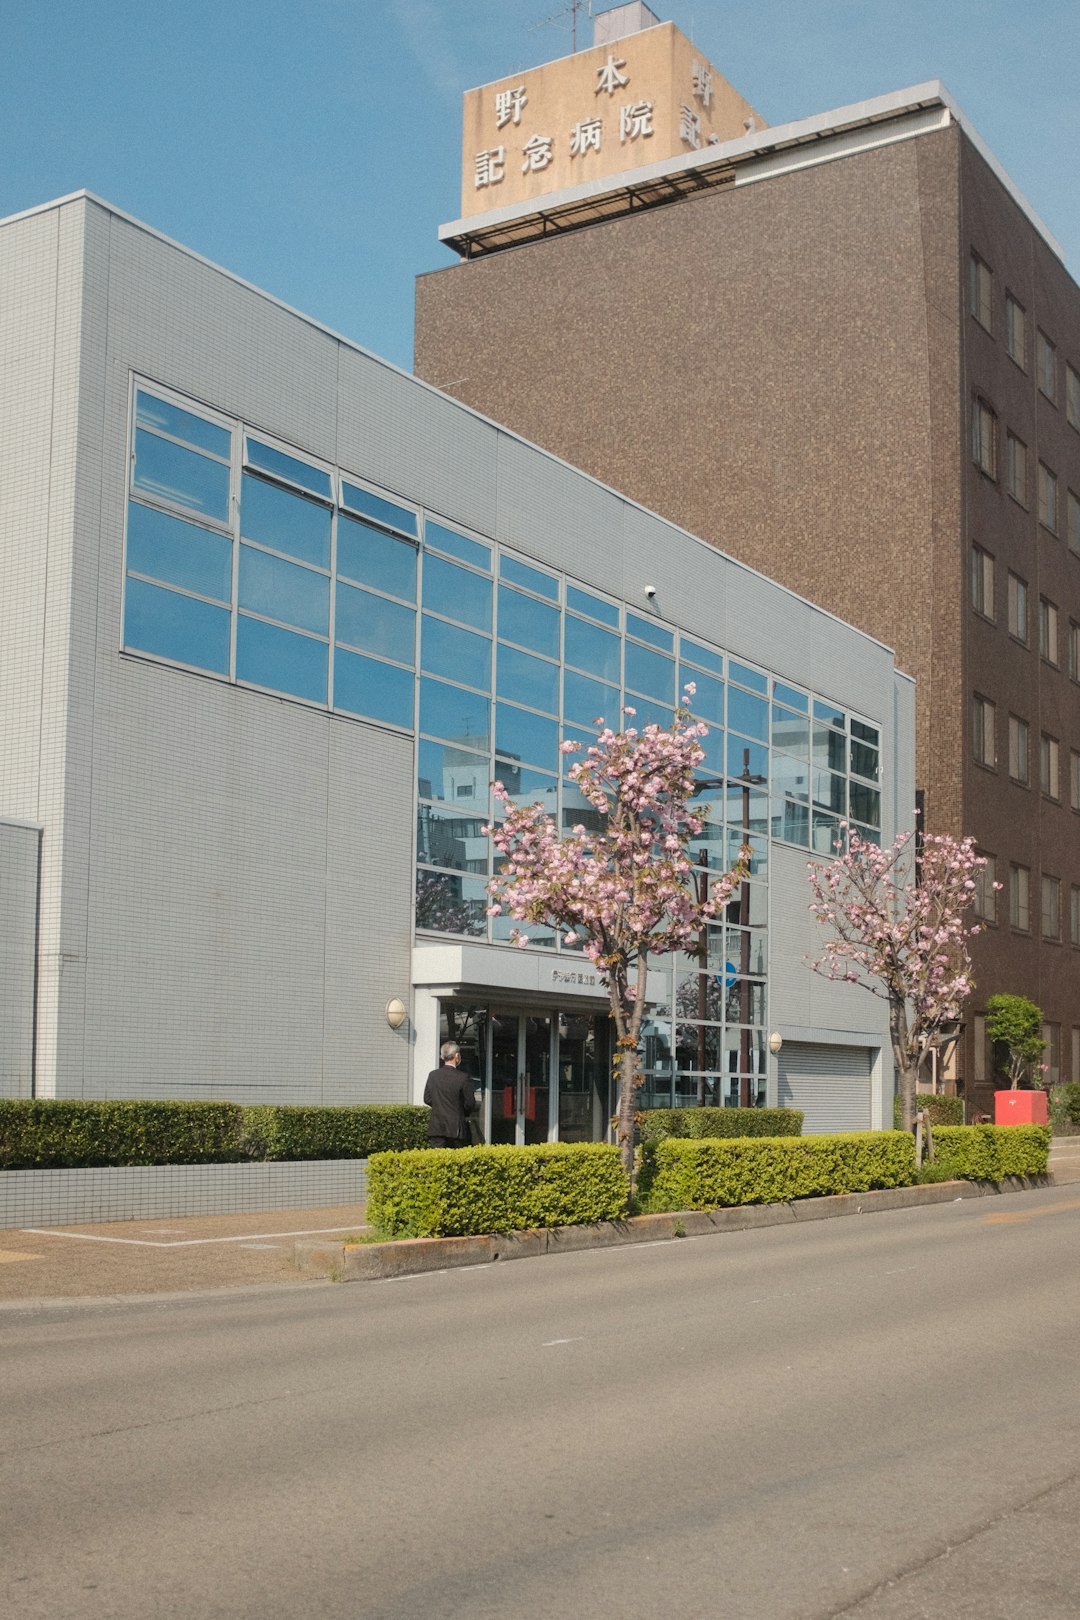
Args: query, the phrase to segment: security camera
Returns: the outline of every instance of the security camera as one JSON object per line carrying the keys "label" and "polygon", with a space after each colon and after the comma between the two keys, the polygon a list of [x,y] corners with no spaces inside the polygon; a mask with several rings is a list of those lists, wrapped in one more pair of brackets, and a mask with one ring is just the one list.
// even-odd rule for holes
{"label": "security camera", "polygon": [[657,594],[657,588],[653,585],[647,585],[645,588],[644,593],[647,598],[651,600],[655,598]]}

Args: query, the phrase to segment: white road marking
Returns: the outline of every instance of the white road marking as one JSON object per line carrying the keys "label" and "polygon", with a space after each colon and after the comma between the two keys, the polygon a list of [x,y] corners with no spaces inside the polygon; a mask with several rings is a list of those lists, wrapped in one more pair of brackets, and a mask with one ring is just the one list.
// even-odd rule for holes
{"label": "white road marking", "polygon": [[127,1238],[65,1231],[56,1229],[19,1229],[29,1234],[126,1245],[165,1248],[211,1245],[225,1243],[243,1243],[262,1238],[284,1238],[311,1235],[329,1235],[339,1233],[351,1233],[363,1229],[356,1223],[346,1226],[324,1229],[305,1229],[296,1231],[255,1234],[241,1234],[217,1238],[176,1240],[165,1242],[159,1240]]}
{"label": "white road marking", "polygon": [[564,1345],[576,1342],[584,1342],[584,1336],[576,1336],[569,1338],[561,1338],[550,1341],[546,1341],[542,1343],[541,1347],[548,1347]]}

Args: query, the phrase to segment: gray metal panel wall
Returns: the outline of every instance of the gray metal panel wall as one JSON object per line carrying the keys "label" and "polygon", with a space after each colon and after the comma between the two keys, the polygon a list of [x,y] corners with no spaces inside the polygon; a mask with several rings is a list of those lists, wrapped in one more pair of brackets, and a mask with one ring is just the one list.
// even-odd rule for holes
{"label": "gray metal panel wall", "polygon": [[780,1106],[798,1108],[804,1112],[803,1135],[870,1129],[871,1123],[871,1056],[868,1050],[858,1047],[786,1042],[778,1061],[778,1101]]}
{"label": "gray metal panel wall", "polygon": [[40,831],[36,828],[0,821],[0,1097],[31,1097],[33,1090],[35,998],[36,982],[38,890]]}
{"label": "gray metal panel wall", "polygon": [[88,258],[101,252],[106,275],[88,277],[83,324],[78,520],[74,537],[81,582],[73,603],[71,728],[67,841],[76,854],[64,876],[72,907],[52,1080],[58,1096],[191,1096],[321,1103],[405,1100],[408,1086],[408,1036],[389,1031],[382,1010],[390,995],[408,996],[414,748],[407,737],[298,704],[119,655],[129,375],[138,371],[247,419],[329,461],[337,445],[337,342],[198,260],[86,203],[70,207],[87,215]]}

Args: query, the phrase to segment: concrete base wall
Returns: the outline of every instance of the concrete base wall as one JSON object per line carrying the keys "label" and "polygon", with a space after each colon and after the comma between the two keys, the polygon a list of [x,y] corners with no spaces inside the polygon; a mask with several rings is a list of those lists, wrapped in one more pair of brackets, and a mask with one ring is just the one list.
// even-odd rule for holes
{"label": "concrete base wall", "polygon": [[248,1212],[288,1208],[314,1208],[361,1202],[366,1192],[366,1160],[318,1161],[6,1171],[0,1174],[0,1228],[12,1228]]}

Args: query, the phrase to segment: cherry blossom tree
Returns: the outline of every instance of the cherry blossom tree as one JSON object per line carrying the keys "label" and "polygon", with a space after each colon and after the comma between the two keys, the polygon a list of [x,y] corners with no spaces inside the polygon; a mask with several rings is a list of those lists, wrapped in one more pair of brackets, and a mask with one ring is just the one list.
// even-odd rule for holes
{"label": "cherry blossom tree", "polygon": [[[701,927],[720,913],[745,871],[745,854],[730,872],[714,877],[707,899],[698,897],[687,845],[701,834],[704,817],[689,804],[696,790],[695,771],[705,756],[700,741],[709,729],[692,718],[688,707],[696,688],[689,684],[669,730],[652,723],[639,732],[631,723],[618,731],[605,728],[568,775],[595,813],[593,826],[575,825],[565,837],[541,803],[515,805],[501,783],[495,783],[495,797],[506,809],[506,819],[489,830],[504,865],[490,883],[491,915],[506,913],[519,921],[557,927],[568,945],[579,944],[598,969],[606,987],[616,1034],[619,1093],[617,1137],[628,1174],[633,1170],[634,1095],[640,1080],[637,1057],[650,957],[680,951],[697,952]],[[584,745],[570,740],[561,744],[564,754],[581,753]],[[529,934],[517,928],[511,936],[520,947],[528,944]],[[623,715],[632,723],[635,711],[627,707]]]}
{"label": "cherry blossom tree", "polygon": [[809,863],[808,874],[813,897],[809,909],[831,936],[810,968],[828,978],[858,984],[887,1001],[893,1054],[900,1081],[902,1129],[914,1129],[918,1075],[944,1026],[958,1018],[963,1003],[973,988],[967,941],[981,930],[964,920],[976,893],[976,876],[987,862],[975,853],[973,838],[956,839],[944,834],[924,834],[917,852],[913,833],[901,833],[887,849],[868,841],[845,822],[840,825],[847,844],[830,864]]}

